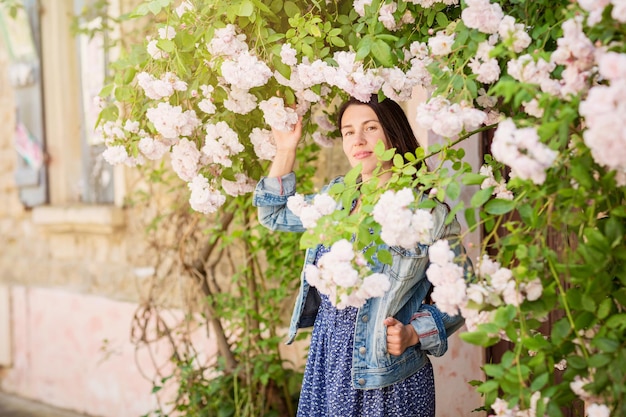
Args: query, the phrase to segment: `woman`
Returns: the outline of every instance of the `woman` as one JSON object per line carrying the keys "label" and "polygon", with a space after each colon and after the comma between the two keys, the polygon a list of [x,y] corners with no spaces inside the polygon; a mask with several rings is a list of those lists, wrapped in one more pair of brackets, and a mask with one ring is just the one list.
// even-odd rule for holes
{"label": "woman", "polygon": [[[447,337],[464,323],[460,316],[451,317],[424,301],[431,286],[424,274],[428,265],[427,246],[420,245],[412,251],[392,246],[393,265],[376,264],[372,269],[390,276],[391,287],[383,297],[371,298],[359,309],[352,307],[340,310],[334,307],[326,296],[309,286],[305,274],[301,273],[301,285],[291,321],[288,344],[293,342],[298,328],[314,326],[297,416],[356,416],[396,416],[435,417],[435,396],[433,370],[426,354],[443,355],[447,349]],[[413,152],[419,146],[404,113],[398,104],[389,99],[380,102],[373,95],[369,103],[363,103],[351,98],[339,111],[338,121],[343,143],[343,150],[351,166],[362,164],[361,178],[363,182],[370,180],[379,161],[374,153],[375,144],[381,139],[387,148],[396,148],[397,153]],[[260,222],[272,230],[303,231],[301,221],[286,207],[287,199],[295,193],[295,176],[293,172],[296,150],[302,131],[300,121],[291,132],[273,131],[277,151],[268,176],[261,179],[255,190],[254,203],[259,209]],[[446,205],[438,204],[432,213],[435,225],[433,242],[438,239],[458,240],[459,226],[456,220],[445,226],[444,220],[448,212]],[[328,249],[321,245],[307,250],[305,264],[315,264]],[[388,180],[391,174],[383,169],[379,185]],[[339,177],[331,182],[322,192],[343,178]],[[390,162],[384,162],[382,168],[389,168]],[[358,210],[358,204],[353,204],[352,210]],[[450,245],[460,251],[461,245]]]}

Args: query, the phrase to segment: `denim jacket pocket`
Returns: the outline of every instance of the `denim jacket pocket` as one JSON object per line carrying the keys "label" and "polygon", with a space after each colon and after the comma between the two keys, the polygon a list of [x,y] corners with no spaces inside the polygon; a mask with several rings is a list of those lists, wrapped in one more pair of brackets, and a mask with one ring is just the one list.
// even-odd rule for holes
{"label": "denim jacket pocket", "polygon": [[393,246],[389,248],[393,261],[387,272],[391,278],[402,281],[413,278],[418,275],[420,269],[423,271],[428,260],[428,246],[420,244],[413,249],[408,249],[397,246]]}

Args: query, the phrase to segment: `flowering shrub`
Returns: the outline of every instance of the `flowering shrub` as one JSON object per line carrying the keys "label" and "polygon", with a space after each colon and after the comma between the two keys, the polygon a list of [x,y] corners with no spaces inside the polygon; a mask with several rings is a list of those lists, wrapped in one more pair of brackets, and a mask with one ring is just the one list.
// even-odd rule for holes
{"label": "flowering shrub", "polygon": [[[132,17],[154,15],[160,23],[145,44],[115,64],[115,81],[101,92],[104,99],[112,95],[114,103],[102,110],[100,126],[109,162],[133,165],[167,157],[175,173],[189,186],[191,208],[204,213],[216,213],[238,194],[249,192],[276,152],[269,128],[290,129],[299,116],[304,118],[305,144],[330,145],[337,134],[331,121],[338,102],[350,95],[365,101],[374,93],[400,101],[410,100],[416,86],[426,89],[431,97],[417,108],[417,124],[451,140],[448,146],[436,146],[400,156],[378,146],[379,159],[393,162],[391,179],[380,189],[376,180],[358,185],[358,167],[330,189],[329,196],[347,207],[361,194],[361,210],[354,212],[326,210],[328,203],[291,203],[308,228],[300,245],[339,244],[346,261],[327,262],[319,269],[349,268],[355,284],[369,272],[349,265],[362,252],[365,260],[392,261],[386,246],[431,243],[428,276],[435,286],[432,298],[444,312],[462,311],[469,328],[462,339],[486,347],[507,339],[513,347],[498,363],[484,365],[486,379],[477,388],[485,397],[485,408],[498,416],[561,416],[563,406],[585,401],[588,416],[626,415],[624,387],[626,364],[626,246],[624,242],[626,174],[626,53],[626,6],[619,0],[591,1],[417,0],[405,1],[357,0],[353,2],[236,0],[231,2],[151,0],[140,5]],[[481,185],[468,204],[456,203],[447,218],[462,214],[471,230],[481,228],[484,233],[474,281],[468,284],[457,271],[446,242],[430,242],[429,211],[437,206],[434,199],[458,199],[462,185]],[[494,128],[491,151],[479,169],[472,168],[452,145]],[[442,163],[429,170],[423,161],[436,154]],[[554,313],[560,317],[548,331],[542,324]],[[312,273],[323,288],[326,275]],[[399,225],[415,234],[399,234]]]}

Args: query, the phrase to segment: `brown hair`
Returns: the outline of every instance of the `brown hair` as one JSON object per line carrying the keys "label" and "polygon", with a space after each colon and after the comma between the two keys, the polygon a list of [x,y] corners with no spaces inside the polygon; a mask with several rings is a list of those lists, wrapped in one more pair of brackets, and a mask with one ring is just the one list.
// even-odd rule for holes
{"label": "brown hair", "polygon": [[374,111],[392,148],[396,148],[396,153],[404,157],[407,152],[414,153],[416,149],[420,146],[415,136],[404,111],[396,102],[388,98],[378,102],[378,95],[371,95],[369,102],[363,102],[352,97],[343,104],[339,110],[337,127],[341,130],[341,124],[344,113],[347,108],[352,105],[367,105]]}

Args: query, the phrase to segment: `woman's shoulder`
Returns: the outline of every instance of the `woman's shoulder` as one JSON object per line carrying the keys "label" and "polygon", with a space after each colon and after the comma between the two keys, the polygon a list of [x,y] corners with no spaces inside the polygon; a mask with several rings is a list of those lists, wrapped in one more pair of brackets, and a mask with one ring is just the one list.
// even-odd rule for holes
{"label": "woman's shoulder", "polygon": [[329,182],[322,188],[321,192],[326,192],[329,188],[338,183],[343,183],[344,179],[344,177],[345,176],[341,175],[334,178]]}

